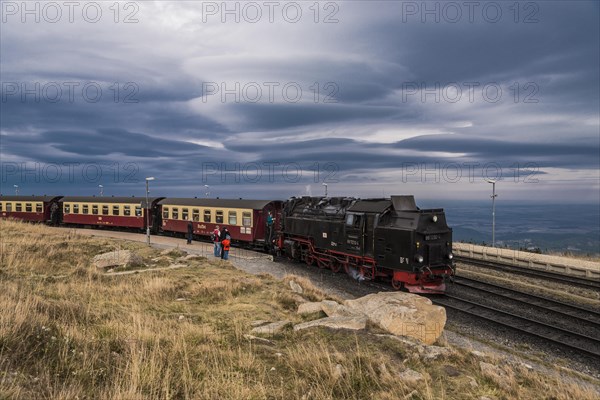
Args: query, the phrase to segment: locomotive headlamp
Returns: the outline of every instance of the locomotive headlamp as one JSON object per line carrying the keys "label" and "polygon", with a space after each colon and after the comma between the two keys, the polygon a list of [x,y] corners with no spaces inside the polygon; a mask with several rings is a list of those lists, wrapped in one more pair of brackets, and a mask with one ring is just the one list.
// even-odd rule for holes
{"label": "locomotive headlamp", "polygon": [[452,260],[453,258],[453,254],[451,253],[448,254],[448,259]]}
{"label": "locomotive headlamp", "polygon": [[418,255],[415,257],[417,262],[420,263],[422,263],[424,260],[422,255]]}
{"label": "locomotive headlamp", "polygon": [[432,219],[434,223],[438,221],[438,219],[437,215],[434,215],[432,218]]}

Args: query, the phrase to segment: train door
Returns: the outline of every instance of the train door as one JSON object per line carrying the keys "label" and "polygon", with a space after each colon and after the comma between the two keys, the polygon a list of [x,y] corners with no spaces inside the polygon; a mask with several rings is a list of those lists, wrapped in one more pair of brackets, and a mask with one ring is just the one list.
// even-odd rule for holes
{"label": "train door", "polygon": [[151,230],[153,234],[158,234],[162,228],[162,206],[157,204],[154,204],[152,208],[151,221]]}
{"label": "train door", "polygon": [[346,213],[345,230],[345,236],[346,240],[345,247],[347,252],[353,254],[363,256],[365,245],[365,237],[364,233],[365,223],[365,215],[361,213]]}
{"label": "train door", "polygon": [[374,254],[373,249],[374,251],[374,232],[376,225],[376,218],[379,216],[375,214],[367,214],[366,217],[364,229],[364,247],[363,247],[365,255],[373,256]]}

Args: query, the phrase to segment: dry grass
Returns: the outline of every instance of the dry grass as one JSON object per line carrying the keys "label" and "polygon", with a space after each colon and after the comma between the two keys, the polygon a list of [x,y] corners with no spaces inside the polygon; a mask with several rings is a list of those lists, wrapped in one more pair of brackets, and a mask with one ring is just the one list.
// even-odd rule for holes
{"label": "dry grass", "polygon": [[[2,252],[0,270],[0,398],[29,399],[318,399],[464,399],[492,395],[498,398],[536,398],[542,394],[548,399],[593,399],[593,392],[534,372],[515,370],[507,387],[479,373],[478,361],[467,353],[458,351],[449,359],[438,362],[426,362],[412,356],[413,350],[394,340],[375,336],[365,332],[353,333],[318,329],[298,333],[288,330],[270,339],[276,344],[270,346],[248,341],[245,337],[253,320],[302,320],[293,312],[299,300],[286,283],[292,278],[304,288],[304,299],[321,300],[326,296],[302,278],[288,277],[282,282],[266,276],[249,276],[220,261],[194,260],[186,268],[120,276],[105,276],[88,265],[95,254],[120,248],[135,250],[148,262],[159,253],[142,245],[78,236],[68,231],[54,236],[43,226],[0,221]],[[396,375],[408,366],[425,374],[425,382],[417,386],[404,385]],[[444,371],[445,364],[452,364],[461,371],[459,376],[450,378]],[[479,384],[476,388],[469,384],[469,375]]]}

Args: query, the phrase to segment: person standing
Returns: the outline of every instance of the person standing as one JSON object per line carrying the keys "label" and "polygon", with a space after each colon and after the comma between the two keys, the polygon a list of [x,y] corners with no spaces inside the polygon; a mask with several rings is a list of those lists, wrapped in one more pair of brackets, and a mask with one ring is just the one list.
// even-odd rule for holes
{"label": "person standing", "polygon": [[268,214],[266,221],[267,225],[267,243],[271,243],[273,232],[274,219],[272,215],[271,211],[269,211]]}
{"label": "person standing", "polygon": [[222,253],[221,258],[224,260],[228,260],[229,253],[230,249],[230,237],[228,234],[222,242]]}
{"label": "person standing", "polygon": [[230,240],[231,239],[230,234],[227,228],[225,227],[224,226],[220,233],[221,245],[221,251],[220,255],[223,260],[224,253],[223,248],[223,240],[228,239]]}
{"label": "person standing", "polygon": [[193,235],[193,224],[191,220],[189,220],[187,226],[187,244],[191,244],[192,243]]}
{"label": "person standing", "polygon": [[215,257],[219,257],[221,253],[220,232],[219,226],[217,225],[213,231],[212,236],[211,234],[214,245],[214,255]]}

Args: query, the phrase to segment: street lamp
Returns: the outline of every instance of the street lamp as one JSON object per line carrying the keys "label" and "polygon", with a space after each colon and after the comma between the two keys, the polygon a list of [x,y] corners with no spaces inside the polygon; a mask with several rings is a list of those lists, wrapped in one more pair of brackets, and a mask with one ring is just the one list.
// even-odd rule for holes
{"label": "street lamp", "polygon": [[493,189],[491,199],[492,197],[492,247],[495,247],[495,199],[497,196],[495,192],[495,188],[496,180],[486,179],[484,180],[492,185]]}
{"label": "street lamp", "polygon": [[206,189],[205,193],[205,197],[208,198],[210,194],[209,185],[204,185],[205,189]]}
{"label": "street lamp", "polygon": [[15,195],[18,195],[19,193],[19,186],[15,184],[15,185],[12,186],[15,188]]}
{"label": "street lamp", "polygon": [[98,186],[100,190],[100,197],[104,196],[103,195],[103,187],[104,189],[103,185],[98,185]]}
{"label": "street lamp", "polygon": [[147,231],[147,244],[150,245],[150,217],[149,208],[150,210],[149,203],[149,181],[155,180],[155,178],[153,177],[148,177],[145,179],[146,183],[146,204],[145,211],[146,215]]}
{"label": "street lamp", "polygon": [[325,188],[325,197],[329,196],[328,195],[328,184],[323,182],[322,184]]}

